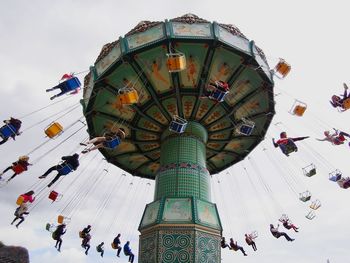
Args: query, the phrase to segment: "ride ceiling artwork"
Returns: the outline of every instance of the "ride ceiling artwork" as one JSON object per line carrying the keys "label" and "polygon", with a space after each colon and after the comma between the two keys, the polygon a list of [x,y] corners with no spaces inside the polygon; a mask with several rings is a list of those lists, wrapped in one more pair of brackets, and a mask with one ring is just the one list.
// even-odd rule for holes
{"label": "ride ceiling artwork", "polygon": [[[167,131],[174,115],[186,120],[200,122],[208,131],[208,141],[206,145],[207,168],[212,175],[242,160],[263,139],[274,114],[273,74],[261,49],[257,47],[253,41],[249,41],[235,26],[209,22],[194,15],[188,14],[181,17],[161,22],[143,21],[123,37],[114,42],[105,45],[90,72],[85,78],[83,104],[90,135],[95,136],[101,135],[108,130],[112,130],[121,127],[126,131],[126,137],[116,149],[100,149],[108,161],[136,176],[154,179],[156,173],[160,166],[160,148],[162,134]],[[221,103],[203,96],[205,91],[210,84],[219,80],[229,84],[229,91]],[[121,103],[120,95],[126,88],[137,92],[137,103]],[[169,70],[177,64],[169,64],[169,57],[179,57],[179,70]],[[251,127],[240,127],[248,122]],[[241,132],[248,131],[247,135]]]}

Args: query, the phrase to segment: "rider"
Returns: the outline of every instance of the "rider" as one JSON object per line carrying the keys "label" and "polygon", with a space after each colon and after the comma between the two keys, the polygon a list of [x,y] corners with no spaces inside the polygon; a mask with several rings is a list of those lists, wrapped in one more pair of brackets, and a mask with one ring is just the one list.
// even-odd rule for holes
{"label": "rider", "polygon": [[8,120],[4,120],[5,125],[2,127],[0,129],[1,130],[7,127],[7,126],[10,127],[11,131],[11,134],[8,136],[0,136],[4,140],[0,141],[0,145],[4,144],[9,138],[10,136],[14,141],[16,135],[20,135],[21,133],[19,131],[21,127],[22,122],[19,120],[12,117]]}
{"label": "rider", "polygon": [[279,147],[280,147],[281,151],[287,156],[289,156],[288,148],[286,147],[290,146],[294,148],[294,151],[297,151],[298,149],[294,142],[297,141],[303,140],[309,138],[309,136],[304,137],[290,138],[287,137],[287,133],[286,132],[282,132],[281,134],[280,132],[280,138],[276,143],[274,137],[272,140],[273,144],[276,148]]}
{"label": "rider", "polygon": [[84,154],[100,148],[106,147],[106,145],[105,143],[114,139],[117,137],[120,139],[124,139],[125,137],[125,131],[123,128],[119,128],[116,132],[111,131],[107,132],[104,136],[100,137],[96,137],[92,139],[85,143],[80,143],[81,145],[86,146],[89,144],[94,144],[94,147],[87,149],[83,150],[82,153]]}
{"label": "rider", "polygon": [[250,246],[252,246],[253,250],[256,251],[257,249],[255,242],[251,235],[247,234],[245,234],[245,239],[246,243]]}
{"label": "rider", "polygon": [[[348,87],[345,82],[344,84],[343,82],[344,90],[344,94],[339,96],[335,95],[333,95],[330,102],[333,107],[335,108],[340,107],[343,111],[347,110],[344,108],[344,102],[345,100],[350,98],[350,91],[348,94]],[[339,97],[342,96],[343,98]]]}
{"label": "rider", "polygon": [[[14,174],[6,181],[8,182],[14,178],[14,177],[23,172],[23,170],[26,171],[28,170],[28,166],[33,165],[28,162],[29,161],[29,157],[27,156],[20,156],[18,160],[18,161],[12,163],[12,166],[7,167],[1,174],[0,172],[0,179],[3,174],[12,169],[14,172]],[[24,169],[20,171],[16,171],[15,168],[16,166],[20,166]]]}
{"label": "rider", "polygon": [[120,253],[122,249],[121,245],[121,241],[120,240],[121,235],[120,233],[114,238],[113,243],[113,245],[116,250],[117,248],[117,257],[120,257]]}
{"label": "rider", "polygon": [[290,237],[284,232],[280,232],[278,231],[279,225],[278,223],[277,228],[274,227],[273,224],[270,224],[270,231],[273,236],[278,239],[279,237],[283,236],[285,237],[287,241],[292,241],[296,240]]}
{"label": "rider", "polygon": [[56,229],[53,233],[52,236],[55,241],[56,239],[56,243],[55,248],[57,248],[58,251],[61,252],[62,238],[61,238],[66,232],[66,228],[65,230],[66,225],[64,224],[60,224],[62,225],[58,225]]}
{"label": "rider", "polygon": [[65,165],[69,165],[73,170],[76,170],[77,169],[79,165],[79,160],[78,162],[79,155],[76,153],[71,156],[64,156],[61,158],[64,162],[62,164],[56,165],[48,169],[43,175],[39,176],[39,179],[43,179],[54,170],[58,171],[58,173],[54,178],[48,185],[48,187],[51,187],[61,176],[65,175],[67,175],[63,173],[62,169]]}
{"label": "rider", "polygon": [[336,133],[330,134],[329,130],[324,132],[325,138],[323,139],[316,139],[319,141],[328,141],[335,145],[339,145],[344,144],[345,140],[346,140],[345,136],[350,138],[350,135],[346,133],[333,128],[335,132]]}
{"label": "rider", "polygon": [[237,240],[235,243],[233,239],[234,238],[230,238],[230,243],[231,249],[235,251],[240,250],[241,250],[241,252],[245,255],[243,256],[247,256],[247,255],[244,250],[243,247],[242,247],[237,244]]}
{"label": "rider", "polygon": [[52,89],[47,89],[46,92],[48,92],[52,91],[56,89],[60,89],[61,91],[61,92],[49,98],[52,100],[57,97],[61,96],[71,91],[73,91],[69,94],[74,94],[78,93],[80,86],[80,82],[74,83],[71,87],[70,84],[66,82],[74,77],[74,74],[64,74],[61,79],[61,82],[57,85],[51,88]]}

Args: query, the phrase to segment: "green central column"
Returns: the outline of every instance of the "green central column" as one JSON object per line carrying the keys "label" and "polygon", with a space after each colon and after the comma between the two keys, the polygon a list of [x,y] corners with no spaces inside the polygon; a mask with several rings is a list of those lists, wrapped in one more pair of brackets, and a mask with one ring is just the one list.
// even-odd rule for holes
{"label": "green central column", "polygon": [[220,262],[220,241],[222,228],[215,204],[210,203],[210,188],[209,173],[206,167],[206,151],[207,133],[205,128],[197,122],[189,122],[184,133],[178,134],[166,130],[161,139],[161,149],[160,168],[157,174],[154,201],[147,205],[139,227],[140,235],[139,263],[190,263],[194,262],[215,263]]}

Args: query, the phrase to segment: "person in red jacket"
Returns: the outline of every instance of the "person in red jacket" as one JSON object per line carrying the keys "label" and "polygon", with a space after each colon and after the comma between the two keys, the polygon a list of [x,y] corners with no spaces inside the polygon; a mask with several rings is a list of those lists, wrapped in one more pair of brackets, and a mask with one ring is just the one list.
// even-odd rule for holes
{"label": "person in red jacket", "polygon": [[23,198],[23,202],[26,203],[28,202],[33,203],[35,201],[35,197],[33,197],[34,193],[34,191],[32,190],[26,193],[21,195]]}
{"label": "person in red jacket", "polygon": [[8,182],[18,175],[19,174],[25,171],[27,171],[28,167],[28,166],[33,165],[28,162],[29,161],[29,157],[27,156],[20,156],[18,160],[18,161],[12,163],[12,165],[8,167],[1,173],[0,174],[0,179],[3,174],[12,169],[14,172],[14,174],[6,181]]}
{"label": "person in red jacket", "polygon": [[[348,87],[345,82],[344,84],[343,82],[344,90],[344,94],[339,96],[335,95],[332,96],[330,101],[331,105],[335,108],[337,108],[339,107],[341,111],[345,111],[347,109],[345,108],[344,107],[344,101],[350,98],[350,91],[348,94]],[[339,97],[342,96],[343,98]]]}
{"label": "person in red jacket", "polygon": [[309,136],[292,138],[288,137],[287,136],[286,132],[282,132],[280,135],[280,138],[276,143],[274,137],[272,140],[273,144],[276,148],[279,147],[283,153],[287,156],[289,156],[290,153],[295,151],[295,153],[298,149],[295,143],[295,141],[298,141],[303,140],[309,138]]}

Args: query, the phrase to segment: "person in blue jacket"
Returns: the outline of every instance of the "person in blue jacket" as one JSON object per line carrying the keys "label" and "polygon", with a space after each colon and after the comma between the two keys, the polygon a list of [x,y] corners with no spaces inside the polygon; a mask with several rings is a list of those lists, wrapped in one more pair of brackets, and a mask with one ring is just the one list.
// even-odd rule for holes
{"label": "person in blue jacket", "polygon": [[0,145],[5,144],[3,143],[7,142],[10,137],[14,140],[16,139],[14,138],[22,133],[18,130],[20,130],[22,122],[19,120],[12,117],[8,120],[4,120],[5,125],[0,128],[0,136],[2,139],[2,141],[0,141]]}
{"label": "person in blue jacket", "polygon": [[129,242],[128,240],[124,246],[123,251],[124,249],[124,253],[126,256],[130,256],[129,257],[128,263],[129,262],[133,263],[134,261],[134,255],[131,250],[130,245],[130,241]]}

